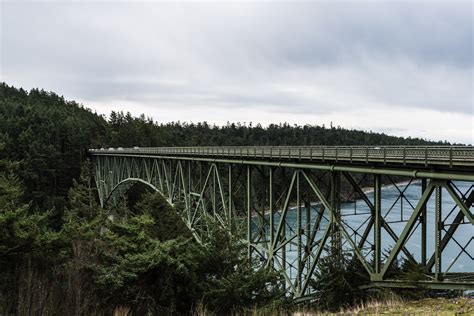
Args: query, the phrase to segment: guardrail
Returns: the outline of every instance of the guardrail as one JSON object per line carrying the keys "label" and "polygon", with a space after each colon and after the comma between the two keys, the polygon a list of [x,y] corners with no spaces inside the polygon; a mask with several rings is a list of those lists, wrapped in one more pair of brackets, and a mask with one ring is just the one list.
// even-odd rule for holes
{"label": "guardrail", "polygon": [[292,160],[350,162],[365,162],[408,164],[438,165],[457,166],[474,166],[474,147],[470,146],[373,146],[227,146],[223,147],[210,146],[206,147],[166,147],[126,148],[92,149],[88,151],[92,154],[135,154],[212,157],[225,157],[253,159]]}

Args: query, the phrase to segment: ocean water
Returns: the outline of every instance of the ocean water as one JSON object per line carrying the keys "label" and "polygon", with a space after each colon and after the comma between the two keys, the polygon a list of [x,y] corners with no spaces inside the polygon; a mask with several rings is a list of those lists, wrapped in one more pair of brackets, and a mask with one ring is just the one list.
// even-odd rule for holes
{"label": "ocean water", "polygon": [[[398,237],[400,235],[421,196],[421,183],[415,182],[410,184],[402,184],[395,186],[386,186],[382,188],[381,201],[382,215]],[[474,271],[474,226],[468,223],[459,226],[455,233],[442,253],[442,271],[457,272],[465,272]],[[361,235],[370,217],[370,210],[363,200],[357,200],[352,203],[345,203],[341,205],[341,213],[344,225],[354,241],[358,242],[360,237],[353,233],[356,229]],[[435,242],[435,216],[434,191],[426,206],[427,212],[427,261],[433,255]],[[442,220],[444,224],[444,229],[448,231],[449,225],[460,210],[456,205],[447,191],[442,189]],[[419,262],[421,255],[421,224],[417,221],[414,230],[404,246]],[[297,246],[292,242],[287,245],[286,259],[289,275],[295,275],[295,264],[297,256]],[[286,232],[289,239],[294,235],[297,225],[297,216],[296,207],[288,210]],[[458,194],[467,196],[474,187],[473,183],[463,182],[454,182],[455,190]],[[317,215],[316,206],[313,206],[309,214],[309,219],[305,209],[302,210],[302,228],[309,222],[313,228]],[[396,243],[382,227],[382,248],[388,253]],[[323,219],[320,230],[316,236],[316,240],[320,238],[328,223],[328,219]],[[372,258],[371,246],[367,244],[367,249],[362,250],[368,261]],[[367,197],[373,202],[374,192],[367,192]],[[373,243],[373,230],[369,233],[368,242]],[[279,222],[279,214],[275,214],[275,230]],[[345,242],[344,247],[349,249],[349,243]],[[401,251],[398,258],[405,256]],[[441,236],[442,237],[447,233],[443,230]],[[302,243],[306,242],[304,235]]]}

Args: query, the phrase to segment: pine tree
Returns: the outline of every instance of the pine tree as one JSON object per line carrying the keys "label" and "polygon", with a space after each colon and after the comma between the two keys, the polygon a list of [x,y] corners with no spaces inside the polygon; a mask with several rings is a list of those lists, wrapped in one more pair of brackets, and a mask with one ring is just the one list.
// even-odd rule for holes
{"label": "pine tree", "polygon": [[49,213],[34,213],[30,208],[30,204],[23,202],[23,188],[20,180],[16,173],[19,165],[19,163],[6,160],[0,160],[0,262],[5,260],[8,261],[12,258],[20,259],[25,256],[42,253],[42,255],[46,254],[51,245],[49,244],[57,239],[57,234],[50,230],[47,225]]}
{"label": "pine tree", "polygon": [[345,251],[341,245],[340,236],[335,225],[332,226],[330,239],[331,238],[330,246],[326,248],[327,256],[320,258],[315,278],[311,283],[311,287],[315,290],[317,300],[316,304],[318,308],[330,311],[335,311],[342,307],[348,306],[358,302],[363,297],[363,293],[357,288],[368,280],[365,270],[356,257],[351,256],[349,252]]}
{"label": "pine tree", "polygon": [[[25,300],[32,306],[40,307],[44,302],[44,292],[38,292],[38,286],[46,286],[44,280],[40,280],[44,275],[39,267],[43,265],[53,266],[61,256],[62,243],[59,234],[48,227],[49,217],[49,212],[36,213],[31,209],[30,204],[23,201],[23,186],[17,175],[19,163],[3,159],[0,163],[0,314],[22,314],[25,310]],[[39,309],[36,311],[40,313],[45,310]]]}
{"label": "pine tree", "polygon": [[95,286],[91,269],[92,264],[97,261],[98,256],[96,243],[99,241],[101,231],[105,224],[106,218],[106,214],[97,203],[96,190],[93,184],[91,174],[91,165],[86,162],[82,167],[80,176],[78,181],[74,180],[73,185],[68,194],[68,205],[64,213],[62,233],[63,238],[68,241],[69,251],[69,259],[66,265],[66,272],[68,280],[68,296],[70,309],[77,315],[89,314],[97,299],[96,294],[94,290]]}

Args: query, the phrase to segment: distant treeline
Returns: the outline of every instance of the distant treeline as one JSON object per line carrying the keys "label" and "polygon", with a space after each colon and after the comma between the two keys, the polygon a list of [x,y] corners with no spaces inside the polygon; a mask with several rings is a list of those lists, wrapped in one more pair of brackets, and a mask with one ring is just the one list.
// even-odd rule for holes
{"label": "distant treeline", "polygon": [[325,145],[329,146],[342,145],[420,145],[449,144],[445,142],[438,142],[428,141],[418,138],[406,138],[386,135],[386,134],[347,129],[332,126],[328,127],[308,124],[303,126],[297,125],[291,125],[287,123],[271,124],[267,127],[257,124],[228,123],[223,126],[210,125],[206,122],[198,123],[174,122],[159,124],[144,115],[133,117],[130,113],[116,112],[112,111],[107,121],[108,133],[105,139],[104,145],[127,147],[140,146],[248,146],[309,145]]}

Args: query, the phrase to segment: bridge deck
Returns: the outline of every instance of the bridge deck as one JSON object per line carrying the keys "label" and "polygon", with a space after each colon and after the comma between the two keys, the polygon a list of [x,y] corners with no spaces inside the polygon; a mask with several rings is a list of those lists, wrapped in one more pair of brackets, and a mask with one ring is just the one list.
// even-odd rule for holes
{"label": "bridge deck", "polygon": [[385,146],[381,147],[367,146],[242,146],[228,146],[222,147],[210,146],[208,147],[164,147],[128,148],[90,149],[90,154],[105,154],[109,155],[126,154],[160,155],[171,156],[230,158],[247,159],[262,159],[276,161],[292,160],[347,163],[352,164],[384,164],[405,166],[412,165],[423,167],[474,167],[474,146],[425,146],[421,147],[415,146]]}

